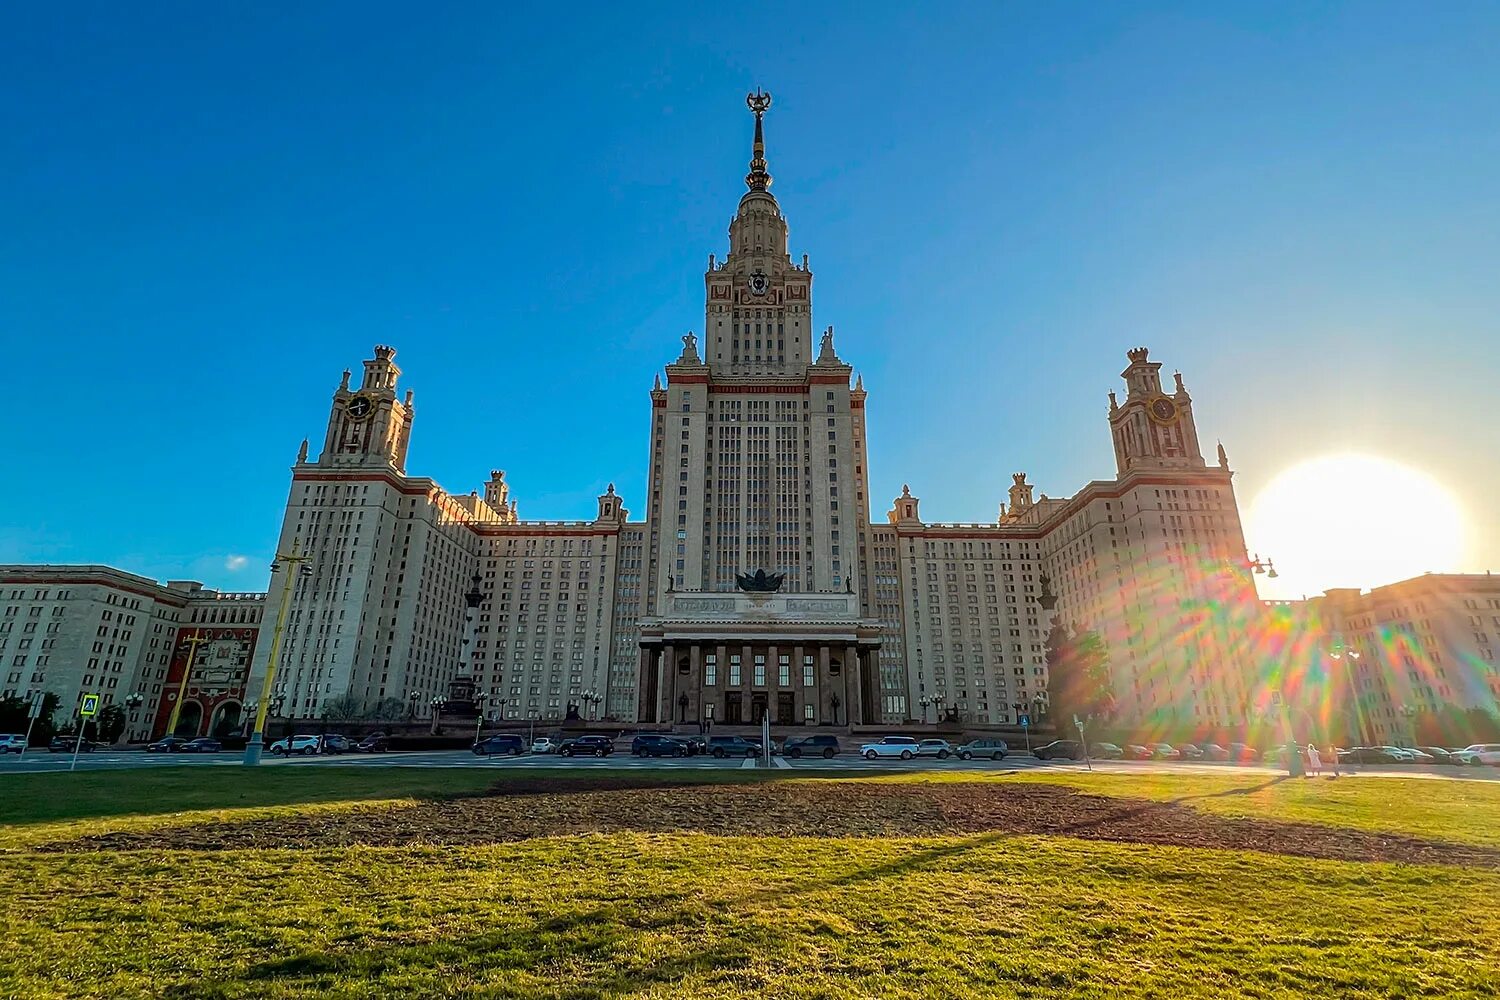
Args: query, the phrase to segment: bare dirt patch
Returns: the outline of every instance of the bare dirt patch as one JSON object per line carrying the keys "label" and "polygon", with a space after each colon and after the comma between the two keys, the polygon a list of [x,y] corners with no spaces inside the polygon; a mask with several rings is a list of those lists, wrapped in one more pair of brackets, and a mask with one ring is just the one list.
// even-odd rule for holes
{"label": "bare dirt patch", "polygon": [[728,836],[829,837],[916,837],[995,832],[1184,847],[1246,850],[1333,860],[1421,863],[1500,868],[1500,850],[1312,824],[1222,817],[1195,810],[1189,801],[1163,802],[1085,794],[1066,787],[1029,783],[888,784],[837,780],[691,785],[641,783],[621,780],[522,778],[499,785],[486,794],[393,808],[383,807],[301,817],[188,825],[141,833],[111,833],[44,845],[38,850],[56,852],[153,849],[220,850],[254,848],[320,849],[347,846],[483,845],[551,836],[625,832],[696,832]]}

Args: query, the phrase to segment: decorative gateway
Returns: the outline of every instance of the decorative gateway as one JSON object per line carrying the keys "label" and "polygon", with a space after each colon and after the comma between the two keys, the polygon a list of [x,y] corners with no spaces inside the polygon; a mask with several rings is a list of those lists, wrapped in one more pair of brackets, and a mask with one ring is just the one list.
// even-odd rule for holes
{"label": "decorative gateway", "polygon": [[739,589],[748,593],[772,593],[778,591],[784,579],[785,573],[767,574],[765,570],[759,569],[753,574],[737,574],[736,578]]}

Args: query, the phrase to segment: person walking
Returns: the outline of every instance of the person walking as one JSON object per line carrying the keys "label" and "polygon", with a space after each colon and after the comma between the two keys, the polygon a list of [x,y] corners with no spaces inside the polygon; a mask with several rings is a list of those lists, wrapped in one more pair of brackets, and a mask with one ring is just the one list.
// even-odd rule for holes
{"label": "person walking", "polygon": [[1315,744],[1310,743],[1307,745],[1308,767],[1308,775],[1315,777],[1321,774],[1321,760],[1319,750]]}
{"label": "person walking", "polygon": [[1332,768],[1332,777],[1337,778],[1341,776],[1339,759],[1337,746],[1331,744],[1329,748],[1330,757]]}

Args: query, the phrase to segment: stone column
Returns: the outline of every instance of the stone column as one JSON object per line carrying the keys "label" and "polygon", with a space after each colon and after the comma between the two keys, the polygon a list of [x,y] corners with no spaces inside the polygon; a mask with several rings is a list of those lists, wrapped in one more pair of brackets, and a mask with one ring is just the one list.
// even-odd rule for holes
{"label": "stone column", "polygon": [[869,720],[865,719],[861,680],[859,673],[859,655],[857,646],[849,645],[843,650],[845,701],[848,711],[847,718],[850,724],[854,723],[856,716],[861,724],[868,724]]}
{"label": "stone column", "polygon": [[[808,696],[808,691],[802,684],[802,669],[803,647],[802,643],[795,643],[791,649],[792,665],[793,711],[797,724],[803,724],[805,715],[804,707]],[[815,720],[821,721],[820,714],[817,709],[817,703],[814,699],[815,713]]]}
{"label": "stone column", "polygon": [[702,654],[702,646],[695,641],[690,648],[690,673],[687,688],[690,700],[686,722],[701,721],[701,705],[704,689],[703,685]]}
{"label": "stone column", "polygon": [[664,644],[662,658],[664,679],[661,686],[660,703],[665,709],[660,715],[658,721],[672,722],[675,718],[675,705],[677,682],[676,648],[671,644]]}

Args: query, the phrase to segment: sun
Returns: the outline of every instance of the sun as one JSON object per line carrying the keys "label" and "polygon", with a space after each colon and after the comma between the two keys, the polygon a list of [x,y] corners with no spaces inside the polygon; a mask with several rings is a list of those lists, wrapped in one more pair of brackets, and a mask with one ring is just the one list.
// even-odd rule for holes
{"label": "sun", "polygon": [[1315,457],[1280,472],[1253,498],[1245,524],[1246,541],[1253,550],[1274,559],[1279,578],[1257,577],[1264,597],[1315,596],[1332,587],[1377,587],[1424,573],[1456,571],[1465,554],[1465,525],[1463,509],[1452,493],[1425,472],[1376,456],[1354,452]]}

